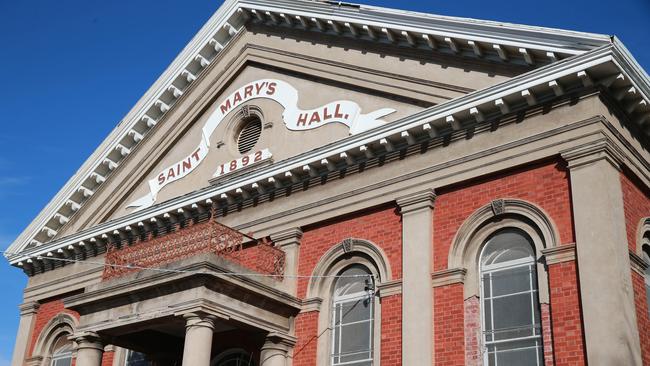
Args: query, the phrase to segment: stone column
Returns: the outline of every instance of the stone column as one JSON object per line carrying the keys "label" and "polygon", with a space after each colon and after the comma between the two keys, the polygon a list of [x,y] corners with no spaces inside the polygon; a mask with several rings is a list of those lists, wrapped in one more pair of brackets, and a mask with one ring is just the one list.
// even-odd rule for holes
{"label": "stone column", "polygon": [[261,349],[260,358],[260,366],[288,366],[288,361],[289,353],[295,344],[295,338],[287,335],[283,335],[274,333],[270,333],[266,338],[265,342]]}
{"label": "stone column", "polygon": [[194,313],[189,313],[182,316],[186,319],[186,332],[184,345],[182,366],[210,366],[212,340],[214,328],[214,321],[215,317],[211,316],[201,315]]}
{"label": "stone column", "polygon": [[40,305],[38,302],[33,301],[24,303],[19,306],[20,312],[20,319],[15,342],[11,366],[22,366],[28,355],[27,354],[28,350],[27,347],[34,325],[37,312]]}
{"label": "stone column", "polygon": [[293,228],[286,230],[270,235],[271,239],[285,254],[285,267],[283,283],[287,292],[295,296],[297,295],[297,278],[292,276],[298,275],[299,247],[303,232],[300,228]]}
{"label": "stone column", "polygon": [[397,199],[397,203],[400,208],[402,219],[402,249],[403,253],[402,296],[403,305],[402,310],[402,365],[410,365],[427,366],[432,365],[433,355],[433,291],[431,281],[431,274],[433,267],[433,209],[435,197],[434,191],[430,189]]}
{"label": "stone column", "polygon": [[615,145],[608,140],[602,140],[561,154],[567,162],[570,176],[576,243],[577,263],[580,287],[581,308],[583,314],[587,360],[589,365],[641,365],[640,344],[636,318],[623,204],[620,165],[622,160]]}
{"label": "stone column", "polygon": [[90,332],[85,332],[76,334],[71,337],[77,344],[77,356],[75,366],[101,366],[102,362],[102,358],[104,350],[104,346],[100,338],[96,333]]}

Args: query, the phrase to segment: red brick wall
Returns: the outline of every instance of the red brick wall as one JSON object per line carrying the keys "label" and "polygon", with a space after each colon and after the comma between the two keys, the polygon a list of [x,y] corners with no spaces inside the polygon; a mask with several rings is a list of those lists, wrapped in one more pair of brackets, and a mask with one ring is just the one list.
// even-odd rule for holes
{"label": "red brick wall", "polygon": [[632,270],[632,278],[636,311],[637,315],[637,321],[640,334],[640,339],[643,363],[645,365],[650,365],[650,319],[648,313],[648,306],[646,298],[645,279],[638,273]]}
{"label": "red brick wall", "polygon": [[546,211],[557,226],[562,244],[575,242],[574,237],[569,180],[564,166],[553,162],[546,162],[497,175],[461,186],[438,190],[434,212],[434,270],[438,271],[447,268],[448,255],[452,241],[460,226],[474,211],[498,198],[515,198],[525,200],[537,205]]}
{"label": "red brick wall", "polygon": [[115,353],[114,351],[110,351],[108,352],[104,352],[102,359],[102,366],[112,366],[114,361]]}
{"label": "red brick wall", "polygon": [[578,282],[576,261],[569,261],[548,266],[553,336],[553,352],[556,365],[585,365],[585,356]]}
{"label": "red brick wall", "polygon": [[[383,250],[388,258],[394,280],[401,278],[402,260],[402,238],[401,217],[393,206],[382,206],[344,216],[317,226],[305,228],[300,247],[300,255],[298,269],[299,275],[311,275],[315,266],[322,256],[333,246],[340,243],[343,239],[351,237],[368,240],[372,242]],[[304,298],[309,279],[301,278],[298,282],[298,296]]]}
{"label": "red brick wall", "polygon": [[[318,340],[318,323],[319,311],[310,311],[312,312],[299,313],[295,320],[295,334],[297,338],[297,342],[294,348],[293,359],[293,366],[312,366],[316,364],[316,356]],[[330,332],[326,332],[321,336],[330,336]]]}
{"label": "red brick wall", "polygon": [[472,296],[464,301],[464,312],[465,344],[465,366],[478,366],[483,365],[480,347],[481,331],[481,325],[480,304],[478,296]]}
{"label": "red brick wall", "polygon": [[553,338],[551,322],[551,312],[549,304],[540,304],[540,310],[542,330],[543,341],[544,359],[544,364],[547,366],[555,366],[553,355]]}
{"label": "red brick wall", "polygon": [[[650,193],[636,180],[622,173],[621,179],[628,244],[629,249],[637,254],[637,232],[638,226],[643,218],[650,216]],[[637,317],[637,325],[639,329],[642,357],[645,365],[650,365],[650,323],[648,320],[648,315],[645,291],[644,278],[635,272],[632,272],[632,277]]]}
{"label": "red brick wall", "polygon": [[41,304],[37,312],[33,331],[31,335],[29,351],[29,357],[31,357],[35,346],[41,333],[52,318],[61,313],[66,313],[71,315],[78,319],[79,315],[77,312],[64,308],[63,301],[59,299],[46,302]]}
{"label": "red brick wall", "polygon": [[461,366],[465,364],[465,335],[464,312],[464,303],[463,299],[464,285],[459,283],[434,288],[434,341],[435,345],[434,354],[434,360],[435,364],[440,365],[452,366],[457,365]]}
{"label": "red brick wall", "polygon": [[402,314],[402,296],[400,294],[385,297],[381,299],[381,364],[384,365],[398,366],[402,365]]}

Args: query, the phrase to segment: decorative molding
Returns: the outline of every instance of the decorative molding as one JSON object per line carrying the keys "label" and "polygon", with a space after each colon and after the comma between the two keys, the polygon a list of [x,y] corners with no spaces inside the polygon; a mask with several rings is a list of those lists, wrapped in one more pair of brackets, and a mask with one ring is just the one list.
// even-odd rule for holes
{"label": "decorative molding", "polygon": [[35,301],[31,301],[19,305],[20,315],[21,317],[26,316],[33,315],[37,313],[40,306],[40,303],[39,303]]}
{"label": "decorative molding", "polygon": [[270,234],[271,241],[272,241],[280,248],[291,245],[300,245],[301,237],[302,239],[303,234],[302,230],[297,227],[281,231],[276,233]]}
{"label": "decorative molding", "polygon": [[103,342],[101,338],[97,333],[89,331],[82,331],[72,335],[68,337],[69,340],[74,341],[77,345],[77,352],[81,349],[88,348],[95,349],[99,350],[103,352],[104,348]]}
{"label": "decorative molding", "polygon": [[450,285],[455,284],[464,284],[466,272],[468,271],[464,268],[454,268],[452,269],[448,269],[435,272],[431,274],[432,284],[433,287],[438,287]]}
{"label": "decorative molding", "polygon": [[402,292],[402,279],[395,279],[397,280],[387,281],[382,283],[378,283],[376,286],[380,298],[401,294]]}
{"label": "decorative molding", "polygon": [[408,213],[424,209],[433,209],[436,197],[436,195],[433,189],[426,189],[428,190],[421,191],[405,196],[396,199],[396,203],[400,208],[400,212],[402,215]]}
{"label": "decorative molding", "polygon": [[347,254],[348,253],[352,252],[354,243],[354,240],[350,238],[345,238],[347,239],[343,239],[340,245],[341,245],[343,252]]}
{"label": "decorative molding", "polygon": [[553,247],[546,248],[542,250],[542,254],[544,255],[545,261],[547,265],[552,265],[576,260],[576,246],[574,242],[570,244],[566,244]]}
{"label": "decorative molding", "polygon": [[301,305],[301,309],[300,312],[303,313],[315,311],[320,311],[321,306],[323,302],[323,299],[319,297],[311,297],[313,298],[308,298],[303,300]]}
{"label": "decorative molding", "polygon": [[633,271],[637,272],[640,276],[645,276],[645,272],[646,270],[650,265],[650,263],[647,263],[643,258],[632,251],[630,250],[629,254],[630,258],[630,264]]}
{"label": "decorative molding", "polygon": [[570,150],[566,150],[560,153],[561,157],[568,163],[567,168],[571,170],[575,169],[603,160],[607,161],[618,170],[620,171],[625,160],[625,153],[618,148],[613,141],[606,137],[604,137],[599,141],[585,145],[579,146]]}
{"label": "decorative molding", "polygon": [[495,216],[498,215],[503,214],[505,211],[505,203],[504,199],[496,199],[492,201],[491,202],[491,207],[493,212]]}

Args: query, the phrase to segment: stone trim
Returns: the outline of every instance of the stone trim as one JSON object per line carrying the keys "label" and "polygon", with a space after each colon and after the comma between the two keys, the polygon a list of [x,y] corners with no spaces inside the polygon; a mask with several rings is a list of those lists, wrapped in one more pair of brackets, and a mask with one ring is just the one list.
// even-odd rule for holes
{"label": "stone trim", "polygon": [[574,242],[570,244],[563,245],[542,249],[542,253],[544,256],[547,265],[551,265],[576,260],[576,246]]}
{"label": "stone trim", "polygon": [[40,306],[40,303],[39,303],[35,301],[30,301],[19,305],[20,314],[21,318],[23,316],[33,315],[37,313]]}
{"label": "stone trim", "polygon": [[303,299],[301,308],[300,313],[303,313],[315,311],[320,311],[322,303],[323,303],[323,299],[319,297],[313,297],[311,298]]}
{"label": "stone trim", "polygon": [[104,346],[100,336],[97,333],[89,331],[84,331],[72,335],[68,337],[69,340],[74,341],[77,345],[77,352],[81,349],[96,349],[102,352],[104,351]]}
{"label": "stone trim", "polygon": [[439,287],[454,284],[464,284],[466,272],[468,271],[464,268],[454,268],[452,269],[441,270],[431,274],[432,283],[432,287]]}
{"label": "stone trim", "polygon": [[561,157],[568,163],[567,168],[571,170],[587,165],[588,165],[600,160],[605,160],[618,170],[620,171],[625,160],[625,155],[608,137],[604,137],[595,142],[583,145],[567,150],[560,152]]}
{"label": "stone trim", "polygon": [[642,257],[630,250],[629,252],[631,269],[636,272],[642,276],[645,276],[645,271],[648,267],[650,264],[646,262],[645,261]]}
{"label": "stone trim", "polygon": [[275,233],[271,234],[270,235],[271,240],[280,248],[290,245],[300,245],[300,240],[303,236],[303,232],[300,228],[296,227],[297,228],[292,228]]}
{"label": "stone trim", "polygon": [[389,281],[382,283],[376,285],[380,298],[382,298],[394,295],[401,294],[402,292],[402,282],[403,281],[400,279]]}
{"label": "stone trim", "polygon": [[411,212],[427,208],[432,209],[434,206],[436,195],[433,189],[429,189],[417,192],[407,196],[397,198],[396,202],[400,209],[401,215]]}

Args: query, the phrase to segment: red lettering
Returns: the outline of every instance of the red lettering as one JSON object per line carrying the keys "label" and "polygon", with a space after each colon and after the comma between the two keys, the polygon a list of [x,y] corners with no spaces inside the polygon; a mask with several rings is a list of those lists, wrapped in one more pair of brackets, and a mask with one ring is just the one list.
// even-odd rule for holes
{"label": "red lettering", "polygon": [[267,83],[268,82],[263,82],[261,83],[256,83],[255,86],[255,90],[257,95],[259,95],[261,90]]}
{"label": "red lettering", "polygon": [[337,104],[335,110],[334,118],[343,118],[343,114],[341,112],[340,114],[340,109],[341,105],[339,104]]}
{"label": "red lettering", "polygon": [[191,157],[188,157],[187,160],[182,162],[182,166],[183,172],[192,168]]}
{"label": "red lettering", "polygon": [[272,95],[274,94],[276,90],[275,88],[277,85],[277,83],[273,82],[271,83],[269,83],[267,92],[265,93],[268,95]]}
{"label": "red lettering", "polygon": [[253,86],[251,85],[244,87],[244,98],[250,97],[252,96]]}
{"label": "red lettering", "polygon": [[190,156],[192,157],[197,161],[201,160],[200,159],[199,153],[200,151],[200,147]]}
{"label": "red lettering", "polygon": [[307,121],[307,114],[305,113],[301,113],[298,118],[298,120],[296,124],[298,126],[302,125],[305,126]]}
{"label": "red lettering", "polygon": [[170,168],[167,174],[167,179],[170,179],[175,177],[176,176],[173,168]]}
{"label": "red lettering", "polygon": [[161,186],[165,181],[165,178],[164,173],[160,173],[160,175],[158,177],[158,182]]}
{"label": "red lettering", "polygon": [[243,166],[247,166],[250,160],[249,156],[244,156],[242,159],[242,164]]}
{"label": "red lettering", "polygon": [[262,158],[262,151],[257,151],[255,154],[255,156],[254,161],[256,162],[261,160]]}
{"label": "red lettering", "polygon": [[223,114],[226,114],[231,108],[230,98],[229,100],[228,98],[220,107],[220,109]]}
{"label": "red lettering", "polygon": [[242,101],[242,98],[239,92],[240,91],[237,91],[234,96],[233,101],[233,105],[237,104],[237,103]]}
{"label": "red lettering", "polygon": [[324,118],[322,119],[327,120],[331,118],[332,118],[332,116],[330,113],[328,116],[328,111],[326,106],[324,109]]}
{"label": "red lettering", "polygon": [[236,169],[237,167],[237,162],[236,160],[232,160],[230,163],[230,171],[232,171]]}
{"label": "red lettering", "polygon": [[313,123],[317,123],[321,122],[320,116],[318,112],[316,111],[314,112],[313,112],[311,117],[309,121],[309,125],[311,125]]}

